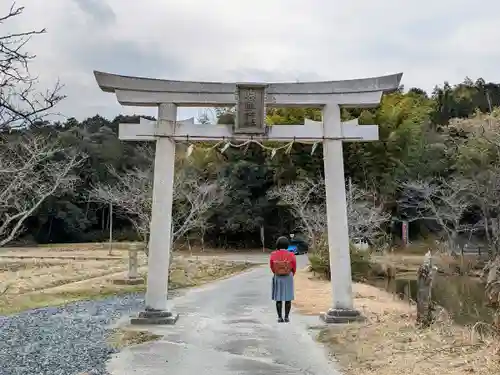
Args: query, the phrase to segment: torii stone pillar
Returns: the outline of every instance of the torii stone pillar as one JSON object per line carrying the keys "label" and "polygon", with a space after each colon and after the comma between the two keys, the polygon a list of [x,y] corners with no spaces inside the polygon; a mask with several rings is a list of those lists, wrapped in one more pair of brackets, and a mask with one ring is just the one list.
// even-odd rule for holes
{"label": "torii stone pillar", "polygon": [[[299,142],[323,142],[329,248],[333,304],[331,310],[321,315],[324,321],[332,323],[356,320],[360,315],[353,307],[347,212],[342,147],[342,141],[378,141],[378,125],[358,125],[357,120],[342,123],[340,117],[340,107],[374,107],[379,105],[382,93],[398,89],[402,73],[387,76],[343,81],[253,84],[177,81],[125,76],[99,72],[93,72],[102,91],[115,93],[119,103],[123,105],[158,107],[158,121],[140,120],[140,124],[120,124],[119,137],[123,140],[156,141],[152,216],[150,230],[146,308],[132,323],[145,323],[174,324],[178,317],[169,308],[167,299],[168,285],[168,272],[172,232],[171,227],[172,199],[174,174],[175,140],[190,140],[195,141],[232,139],[244,141],[250,139],[288,142],[293,139]],[[233,106],[238,104],[237,125],[217,125],[211,126],[194,124],[194,120],[176,121],[178,106],[212,107]],[[264,117],[264,106],[285,107],[323,107],[323,118],[321,122],[306,120],[304,125],[277,125],[265,130],[263,123]]]}

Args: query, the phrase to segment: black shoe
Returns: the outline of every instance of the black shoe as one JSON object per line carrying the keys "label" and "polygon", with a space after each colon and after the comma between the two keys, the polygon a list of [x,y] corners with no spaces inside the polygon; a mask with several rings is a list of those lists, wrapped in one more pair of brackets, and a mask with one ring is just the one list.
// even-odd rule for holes
{"label": "black shoe", "polygon": [[278,319],[278,323],[282,323],[286,321],[282,318],[280,316]]}
{"label": "black shoe", "polygon": [[288,323],[289,322],[290,322],[289,318],[287,317],[285,317],[284,322]]}

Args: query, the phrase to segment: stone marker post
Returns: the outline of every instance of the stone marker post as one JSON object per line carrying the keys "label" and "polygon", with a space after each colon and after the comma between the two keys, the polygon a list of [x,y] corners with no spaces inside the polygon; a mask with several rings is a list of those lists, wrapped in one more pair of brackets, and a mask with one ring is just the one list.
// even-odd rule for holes
{"label": "stone marker post", "polygon": [[126,278],[112,280],[114,283],[120,285],[138,285],[144,283],[144,279],[139,275],[138,270],[138,253],[140,249],[141,245],[137,243],[132,243],[129,248],[128,255],[128,270]]}
{"label": "stone marker post", "polygon": [[130,246],[129,253],[129,263],[128,278],[131,279],[136,279],[139,277],[138,270],[138,256],[139,246],[136,242]]}

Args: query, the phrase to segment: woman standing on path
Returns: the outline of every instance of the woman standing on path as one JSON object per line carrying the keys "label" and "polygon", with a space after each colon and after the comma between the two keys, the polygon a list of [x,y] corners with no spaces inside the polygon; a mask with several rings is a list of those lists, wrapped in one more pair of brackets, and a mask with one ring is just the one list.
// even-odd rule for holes
{"label": "woman standing on path", "polygon": [[[287,250],[289,243],[288,239],[285,237],[279,237],[276,244],[276,250],[270,254],[270,267],[274,275],[272,281],[272,300],[276,302],[276,305],[278,317],[278,322],[289,322],[289,316],[291,308],[291,301],[294,300],[294,277],[297,265],[295,255]],[[284,320],[282,315],[283,301],[285,305],[285,316]]]}

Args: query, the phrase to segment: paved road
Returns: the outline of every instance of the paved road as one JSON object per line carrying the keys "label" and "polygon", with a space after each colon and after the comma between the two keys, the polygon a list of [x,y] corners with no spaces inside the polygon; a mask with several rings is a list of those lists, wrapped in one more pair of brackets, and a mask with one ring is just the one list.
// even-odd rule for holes
{"label": "paved road", "polygon": [[[108,371],[113,375],[147,374],[152,375],[168,374],[185,375],[275,375],[279,374],[296,375],[302,374],[315,375],[338,375],[333,366],[328,360],[325,350],[313,340],[313,335],[307,327],[320,324],[317,317],[304,317],[294,314],[290,324],[280,324],[276,322],[274,307],[270,299],[270,275],[268,269],[264,266],[228,279],[191,291],[174,301],[176,309],[181,315],[177,325],[169,327],[154,327],[154,332],[163,335],[162,341],[145,344],[130,348],[114,356],[108,363]],[[299,264],[306,265],[306,259],[300,259]]]}

